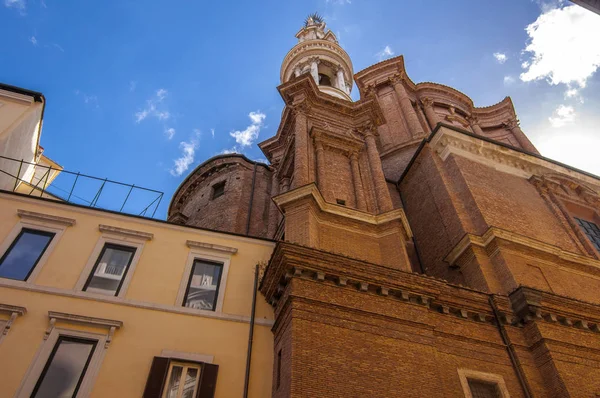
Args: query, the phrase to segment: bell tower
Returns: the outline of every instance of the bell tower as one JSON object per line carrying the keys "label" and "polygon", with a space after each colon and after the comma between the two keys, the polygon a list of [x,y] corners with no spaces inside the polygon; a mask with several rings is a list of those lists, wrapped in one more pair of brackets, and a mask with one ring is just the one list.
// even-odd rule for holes
{"label": "bell tower", "polygon": [[352,86],[353,67],[349,56],[340,46],[334,33],[326,28],[326,22],[315,12],[307,17],[303,27],[296,35],[298,42],[288,53],[285,57],[281,69],[280,78],[282,84],[303,74],[310,74],[321,91],[341,99],[352,101],[350,97]]}

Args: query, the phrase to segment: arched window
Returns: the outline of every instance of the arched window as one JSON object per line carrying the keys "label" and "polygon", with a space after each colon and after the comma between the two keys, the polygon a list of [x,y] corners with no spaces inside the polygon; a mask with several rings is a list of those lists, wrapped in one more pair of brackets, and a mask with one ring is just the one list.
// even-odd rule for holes
{"label": "arched window", "polygon": [[321,73],[319,75],[319,85],[326,86],[332,86],[331,80],[329,76]]}

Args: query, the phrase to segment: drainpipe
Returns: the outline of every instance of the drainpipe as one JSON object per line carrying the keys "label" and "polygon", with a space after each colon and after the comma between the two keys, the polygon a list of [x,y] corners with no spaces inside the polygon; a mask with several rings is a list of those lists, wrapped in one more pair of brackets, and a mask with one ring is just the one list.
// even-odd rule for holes
{"label": "drainpipe", "polygon": [[497,326],[506,349],[522,389],[526,398],[530,398],[533,397],[530,386],[529,386],[520,362],[517,357],[513,346],[505,329],[503,324],[500,319],[499,312],[493,298],[493,294],[490,294],[488,298],[496,321]]}
{"label": "drainpipe", "polygon": [[250,226],[252,209],[253,205],[253,201],[255,188],[255,184],[257,168],[257,163],[254,163],[253,174],[251,189],[251,194],[249,203],[249,207],[246,226],[246,235],[248,235]]}
{"label": "drainpipe", "polygon": [[252,309],[251,314],[249,336],[248,343],[245,378],[243,398],[248,398],[248,392],[250,377],[251,360],[253,341],[253,336],[255,320],[256,302],[257,290],[258,284],[259,266],[257,263],[255,267],[254,288],[253,292],[252,305]]}

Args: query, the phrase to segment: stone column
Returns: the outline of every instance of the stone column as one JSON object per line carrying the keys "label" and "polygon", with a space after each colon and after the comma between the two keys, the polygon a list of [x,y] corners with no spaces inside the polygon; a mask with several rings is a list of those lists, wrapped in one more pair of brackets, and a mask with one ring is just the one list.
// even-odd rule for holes
{"label": "stone column", "polygon": [[402,79],[400,75],[396,75],[389,79],[399,99],[400,104],[402,113],[407,122],[410,132],[413,137],[425,134],[424,133],[422,127],[418,119],[418,117],[413,107],[410,99],[407,92],[402,83]]}
{"label": "stone column", "polygon": [[[279,212],[275,203],[272,199],[270,202],[269,214],[268,237],[273,237],[276,231],[277,227],[279,223]],[[271,198],[276,197],[279,193],[280,186],[278,176],[277,164],[272,164],[273,171],[272,172]]]}
{"label": "stone column", "polygon": [[483,136],[484,134],[482,128],[480,127],[478,118],[475,116],[471,115],[471,116],[467,118],[467,122],[468,120],[470,124],[472,128],[472,129],[475,134]]}
{"label": "stone column", "polygon": [[296,78],[297,77],[300,76],[301,72],[301,69],[298,67],[297,66],[294,70],[294,74]]}
{"label": "stone column", "polygon": [[367,153],[372,176],[374,183],[379,212],[382,213],[392,210],[393,206],[383,171],[383,170],[376,143],[374,132],[374,127],[369,127],[364,130],[363,135],[364,133],[367,149]]}
{"label": "stone column", "polygon": [[327,185],[326,180],[326,170],[324,154],[324,150],[322,142],[316,139],[315,140],[316,162],[318,183],[318,187],[322,195],[327,201],[329,195],[326,195],[326,189]]}
{"label": "stone column", "polygon": [[290,178],[288,177],[284,177],[281,179],[280,192],[280,193],[284,193],[288,191],[289,191],[290,185]]}
{"label": "stone column", "polygon": [[311,64],[311,74],[317,85],[319,85],[319,81],[318,70],[319,59],[318,58],[314,58],[310,60]]}
{"label": "stone column", "polygon": [[438,116],[433,107],[434,102],[431,98],[425,97],[421,99],[421,100],[425,113],[426,116],[432,130],[436,127],[437,124],[441,121]]}
{"label": "stone column", "polygon": [[305,185],[309,183],[308,145],[307,117],[306,115],[307,107],[305,103],[302,103],[295,107],[294,106],[295,120],[295,134],[294,157],[294,175],[292,189]]}
{"label": "stone column", "polygon": [[520,146],[525,150],[532,153],[539,154],[537,150],[523,132],[520,128],[519,123],[517,119],[511,119],[513,120],[508,120],[503,123],[506,128],[511,131],[517,140]]}
{"label": "stone column", "polygon": [[360,173],[358,161],[358,153],[354,152],[350,154],[350,159],[354,189],[355,193],[356,203],[356,208],[362,211],[367,211],[364,188],[363,189]]}
{"label": "stone column", "polygon": [[338,88],[343,91],[346,92],[346,89],[344,75],[343,69],[340,67],[337,71],[337,88]]}

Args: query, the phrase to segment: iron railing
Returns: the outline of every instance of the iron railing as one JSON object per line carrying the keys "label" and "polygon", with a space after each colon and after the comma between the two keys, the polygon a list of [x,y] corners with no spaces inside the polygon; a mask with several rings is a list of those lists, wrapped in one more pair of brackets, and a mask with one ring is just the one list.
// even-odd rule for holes
{"label": "iron railing", "polygon": [[[104,179],[80,173],[34,163],[3,156],[0,156],[0,164],[5,166],[0,168],[0,180],[3,175],[15,181],[11,184],[12,190],[29,195],[49,198],[81,205],[154,218],[157,210],[164,196],[164,192],[103,178]],[[33,171],[29,173],[32,177],[31,181],[23,180],[24,173],[29,166],[33,166]],[[17,169],[16,175],[5,169]],[[51,179],[53,171],[60,173],[56,177]]]}

